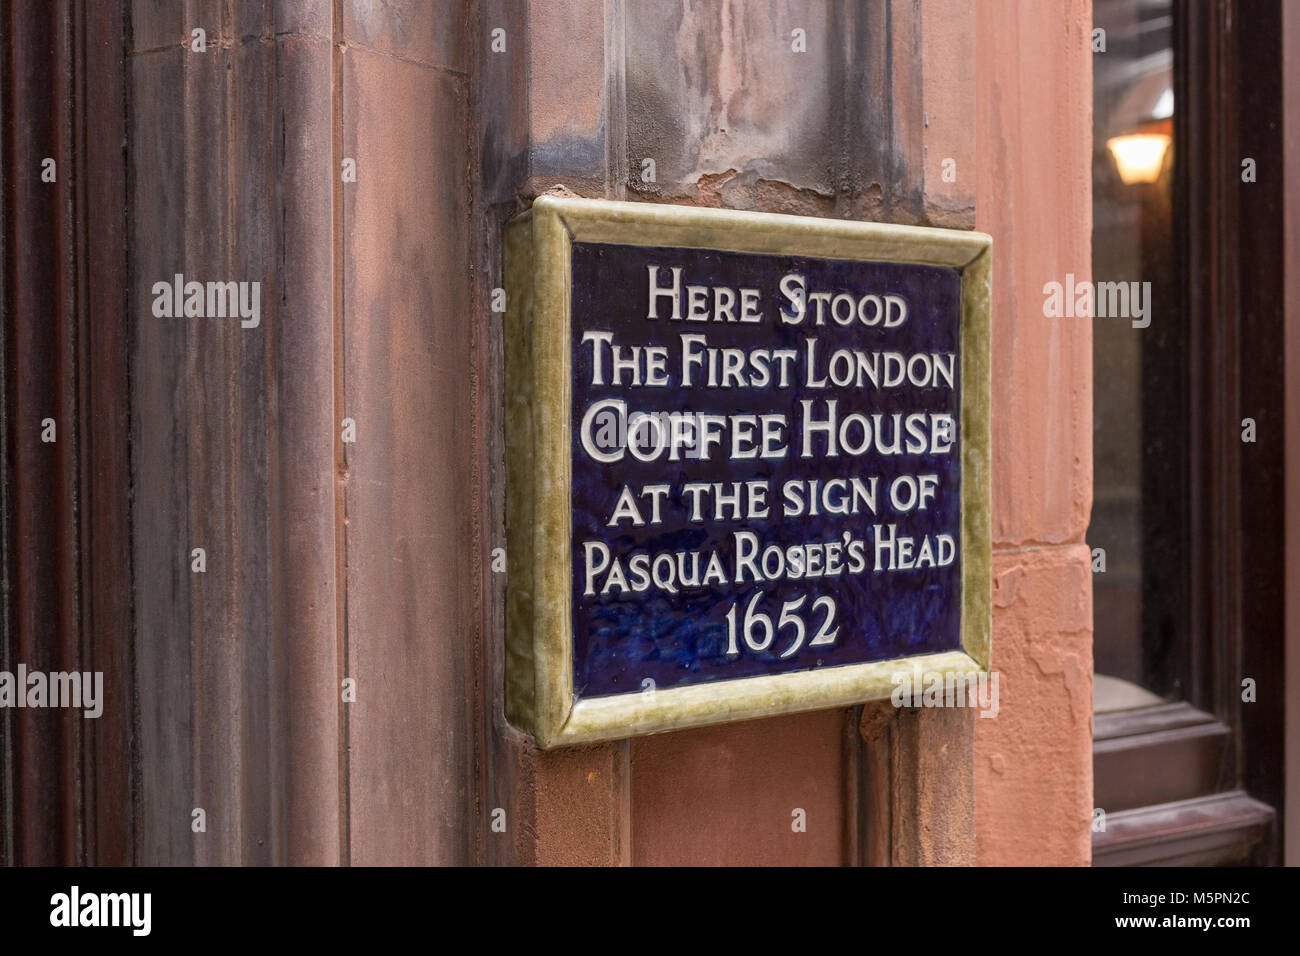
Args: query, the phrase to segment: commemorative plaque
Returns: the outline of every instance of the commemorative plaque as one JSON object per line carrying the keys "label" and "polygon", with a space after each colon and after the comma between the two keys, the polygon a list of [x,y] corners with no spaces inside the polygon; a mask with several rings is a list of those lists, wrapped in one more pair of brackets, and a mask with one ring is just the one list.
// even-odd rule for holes
{"label": "commemorative plaque", "polygon": [[507,717],[549,747],[887,698],[900,671],[966,676],[988,668],[990,659],[989,404],[990,237],[969,232],[546,196],[506,228]]}

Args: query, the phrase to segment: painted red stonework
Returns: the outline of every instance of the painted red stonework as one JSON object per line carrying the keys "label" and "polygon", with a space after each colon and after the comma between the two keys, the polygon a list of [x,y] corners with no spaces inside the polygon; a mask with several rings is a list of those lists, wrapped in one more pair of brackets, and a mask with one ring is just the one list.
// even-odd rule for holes
{"label": "painted red stonework", "polygon": [[1002,2],[976,4],[977,151],[978,161],[977,226],[994,238],[993,365],[993,530],[995,555],[993,664],[1000,674],[1001,711],[997,718],[976,720],[976,820],[978,864],[1087,864],[1090,860],[1092,689],[1092,608],[1089,552],[1083,542],[1092,496],[1091,329],[1086,322],[1043,318],[1043,283],[1066,275],[1090,276],[1091,191],[1091,5],[1077,0],[1063,5]]}

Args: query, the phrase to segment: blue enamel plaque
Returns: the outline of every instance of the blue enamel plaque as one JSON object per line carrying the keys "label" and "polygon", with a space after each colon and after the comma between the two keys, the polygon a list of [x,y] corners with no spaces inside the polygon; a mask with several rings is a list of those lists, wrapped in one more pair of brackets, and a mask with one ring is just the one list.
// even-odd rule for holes
{"label": "blue enamel plaque", "polygon": [[571,455],[572,696],[584,699],[961,650],[961,272],[952,267],[574,241],[571,247],[569,340]]}

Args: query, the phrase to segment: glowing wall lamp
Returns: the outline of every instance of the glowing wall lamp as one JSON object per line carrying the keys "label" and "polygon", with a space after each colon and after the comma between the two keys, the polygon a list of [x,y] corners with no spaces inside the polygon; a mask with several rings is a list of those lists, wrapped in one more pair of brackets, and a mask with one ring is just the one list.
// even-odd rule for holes
{"label": "glowing wall lamp", "polygon": [[1107,140],[1107,146],[1114,158],[1121,179],[1125,185],[1155,182],[1159,177],[1163,164],[1165,154],[1171,141],[1171,136],[1164,132],[1121,134]]}

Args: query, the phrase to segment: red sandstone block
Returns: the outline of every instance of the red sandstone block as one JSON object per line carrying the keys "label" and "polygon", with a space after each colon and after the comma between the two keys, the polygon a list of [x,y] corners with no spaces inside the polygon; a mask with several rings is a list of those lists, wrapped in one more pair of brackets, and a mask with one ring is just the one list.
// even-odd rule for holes
{"label": "red sandstone block", "polygon": [[1084,278],[1091,272],[1091,156],[1077,145],[1090,135],[1092,94],[1088,4],[1071,4],[1065,13],[1068,29],[1062,29],[1062,11],[1055,5],[1025,3],[1020,5],[976,4],[978,227],[994,237],[992,530],[995,546],[1081,541],[1089,519],[1092,488],[1092,405],[1091,330],[1088,320],[1045,318],[1043,284],[1071,273]]}
{"label": "red sandstone block", "polygon": [[473,686],[468,632],[472,594],[465,584],[478,557],[473,549],[472,480],[475,455],[469,353],[473,324],[467,170],[461,132],[468,122],[465,83],[441,71],[350,47],[343,62],[343,150],[357,161],[357,181],[343,191],[343,403],[337,414],[356,420],[357,442],[346,445],[342,484],[346,519],[348,676],[357,679],[357,701],[349,706],[352,863],[467,863],[475,833],[473,801],[468,799]]}
{"label": "red sandstone block", "polygon": [[424,0],[346,0],[343,4],[343,37],[347,43],[433,66],[463,71],[468,68],[467,44],[472,40],[462,22],[467,18],[461,3]]}
{"label": "red sandstone block", "polygon": [[993,668],[998,674],[999,709],[996,717],[975,720],[975,794],[977,862],[982,865],[1086,865],[1090,859],[1092,783],[1092,588],[1090,554],[1085,544],[994,554]]}

